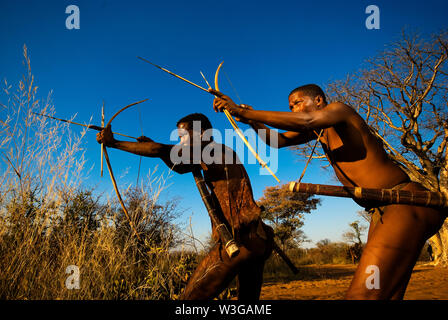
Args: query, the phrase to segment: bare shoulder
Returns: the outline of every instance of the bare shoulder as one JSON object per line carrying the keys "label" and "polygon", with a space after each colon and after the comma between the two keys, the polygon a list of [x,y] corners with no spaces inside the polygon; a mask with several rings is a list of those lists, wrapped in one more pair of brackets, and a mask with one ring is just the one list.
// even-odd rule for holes
{"label": "bare shoulder", "polygon": [[332,119],[332,125],[343,123],[351,122],[359,120],[360,116],[358,114],[353,108],[348,105],[341,102],[333,102],[325,106],[325,108],[321,109],[323,112],[322,116]]}
{"label": "bare shoulder", "polygon": [[328,109],[328,111],[341,112],[349,114],[357,114],[357,112],[350,106],[344,103],[340,102],[336,101],[338,102],[333,102],[328,104],[325,108],[326,109]]}

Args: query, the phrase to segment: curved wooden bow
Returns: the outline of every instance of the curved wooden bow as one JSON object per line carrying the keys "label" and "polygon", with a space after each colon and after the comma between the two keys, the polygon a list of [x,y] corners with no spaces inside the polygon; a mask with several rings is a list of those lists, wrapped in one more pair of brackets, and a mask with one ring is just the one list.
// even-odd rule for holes
{"label": "curved wooden bow", "polygon": [[[100,173],[101,179],[103,176],[103,159],[104,149],[104,145],[102,142],[101,147],[101,158],[100,169]],[[101,126],[104,127],[105,122],[104,105],[104,101],[103,101],[101,113]]]}
{"label": "curved wooden bow", "polygon": [[[258,161],[262,167],[266,168],[275,179],[280,183],[280,181],[271,170],[263,160],[259,157],[257,153],[252,147],[246,139],[230,114],[225,108],[224,111],[228,119],[240,138],[241,138],[246,145]],[[140,59],[175,77],[184,81],[208,93],[212,93],[208,90],[187,79],[176,74],[168,70],[141,57],[137,57]],[[219,72],[222,66],[223,62],[219,65],[215,75],[215,89],[219,92],[218,80]],[[201,75],[205,78],[201,71]]]}
{"label": "curved wooden bow", "polygon": [[[258,161],[262,167],[266,168],[272,176],[276,179],[279,184],[281,182],[280,181],[267,165],[259,156],[244,136],[241,131],[234,119],[227,109],[223,109],[224,113],[234,129],[237,133],[240,138],[241,138],[248,148]],[[218,67],[215,74],[215,83],[214,81],[215,86],[215,90],[220,91],[219,88],[218,84],[219,72],[223,64],[223,62],[221,62]]]}
{"label": "curved wooden bow", "polygon": [[[108,169],[115,192],[127,219],[137,238],[141,243],[143,241],[142,240],[134,224],[131,219],[123,201],[120,193],[118,189],[117,185],[112,169],[106,147],[103,148],[104,155]],[[107,124],[106,127],[110,125],[114,118],[115,118],[123,111],[133,106],[148,100],[149,99],[145,99],[128,105],[121,109],[113,115]]]}

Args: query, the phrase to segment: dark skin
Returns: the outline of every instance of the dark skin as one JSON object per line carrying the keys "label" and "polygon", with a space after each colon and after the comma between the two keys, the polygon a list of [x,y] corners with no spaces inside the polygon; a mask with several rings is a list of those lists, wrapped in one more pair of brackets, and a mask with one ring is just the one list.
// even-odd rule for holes
{"label": "dark skin", "polygon": [[[181,298],[183,300],[199,300],[210,299],[216,296],[229,285],[232,280],[237,276],[238,294],[238,300],[258,300],[261,290],[264,263],[272,249],[270,244],[273,238],[272,229],[265,226],[267,239],[253,232],[258,225],[253,222],[254,216],[258,217],[259,209],[253,198],[249,180],[243,166],[239,164],[232,164],[228,165],[224,164],[207,165],[208,169],[204,173],[204,179],[216,196],[216,200],[226,212],[234,212],[233,218],[243,222],[244,226],[236,230],[236,240],[239,245],[240,251],[238,255],[230,260],[223,246],[219,244],[215,245],[199,265],[189,280]],[[97,134],[97,141],[107,146],[147,157],[157,157],[163,160],[167,166],[177,173],[185,173],[190,172],[199,165],[189,164],[174,164],[170,158],[170,153],[174,145],[157,143],[146,137],[140,137],[137,142],[115,141],[110,126]],[[193,135],[202,135],[191,130],[188,123],[180,123],[178,127],[181,144],[193,146]],[[225,207],[231,197],[233,201],[232,211]],[[243,199],[245,204],[239,207],[234,204]],[[210,142],[201,142],[201,148],[206,147]]]}
{"label": "dark skin", "polygon": [[[262,129],[277,136],[278,144],[274,145],[272,139],[266,139],[266,143],[277,148],[303,144],[316,139],[320,129],[324,130],[320,142],[340,182],[345,186],[359,186],[369,188],[391,188],[407,180],[407,176],[401,168],[388,158],[385,151],[359,114],[349,106],[339,102],[326,104],[322,96],[311,96],[299,91],[289,96],[289,104],[291,112],[257,111],[248,106],[238,106],[226,95],[214,99],[214,111],[221,111],[225,108],[240,121],[250,124],[255,131]],[[370,225],[368,239],[357,270],[346,295],[346,299],[402,299],[414,266],[426,240],[439,230],[446,216],[442,211],[427,207],[403,205],[388,205],[385,210],[379,223]],[[365,282],[371,274],[365,272],[370,265],[378,266],[380,273],[380,289],[368,289]],[[420,184],[411,182],[401,190],[425,190]],[[271,130],[268,126],[287,131],[280,133]]]}

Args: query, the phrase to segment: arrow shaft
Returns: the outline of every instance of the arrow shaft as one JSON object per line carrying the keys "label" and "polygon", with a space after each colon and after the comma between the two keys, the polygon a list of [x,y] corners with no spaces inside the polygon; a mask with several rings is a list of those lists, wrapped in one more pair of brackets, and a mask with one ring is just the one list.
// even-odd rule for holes
{"label": "arrow shaft", "polygon": [[164,71],[171,75],[188,83],[206,92],[210,93],[208,90],[187,79],[184,78],[166,69],[147,60],[141,57],[136,57],[138,58],[145,62],[146,62]]}
{"label": "arrow shaft", "polygon": [[[92,129],[97,131],[101,131],[105,128],[104,127],[93,125],[88,125],[80,123],[75,122],[70,120],[62,119],[51,116],[44,114],[43,114],[36,113],[32,112],[37,115],[42,116],[67,123],[85,127],[89,129]],[[114,134],[126,137],[137,140],[137,138],[132,136],[127,135],[115,132],[111,132]]]}

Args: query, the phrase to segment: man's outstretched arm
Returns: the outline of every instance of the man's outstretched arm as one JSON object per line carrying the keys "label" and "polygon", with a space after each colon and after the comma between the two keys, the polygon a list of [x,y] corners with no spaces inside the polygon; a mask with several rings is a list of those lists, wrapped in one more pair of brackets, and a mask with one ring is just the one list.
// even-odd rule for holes
{"label": "man's outstretched arm", "polygon": [[[253,121],[243,121],[242,122],[249,124],[252,128],[262,139],[265,143],[271,147],[277,148],[281,148],[290,146],[303,144],[308,142],[317,138],[316,134],[312,131],[297,132],[289,131],[280,133],[276,130],[272,130],[261,122]],[[243,109],[244,108],[251,110],[254,108],[244,105]],[[237,121],[241,121],[242,119],[236,118]]]}
{"label": "man's outstretched arm", "polygon": [[341,103],[332,103],[326,106],[325,108],[310,112],[289,112],[267,111],[258,111],[240,107],[235,104],[229,97],[224,95],[214,100],[214,109],[219,112],[226,108],[231,114],[245,122],[256,121],[280,129],[296,132],[307,132],[314,130],[327,128],[342,122],[346,120],[350,115],[354,114],[351,108]]}
{"label": "man's outstretched arm", "polygon": [[98,143],[104,143],[105,146],[132,153],[137,155],[156,158],[160,158],[170,169],[180,174],[192,171],[193,165],[172,162],[170,157],[172,148],[176,145],[163,144],[155,142],[151,139],[146,137],[142,137],[138,138],[138,142],[121,141],[114,139],[110,126],[97,134],[97,139]]}

